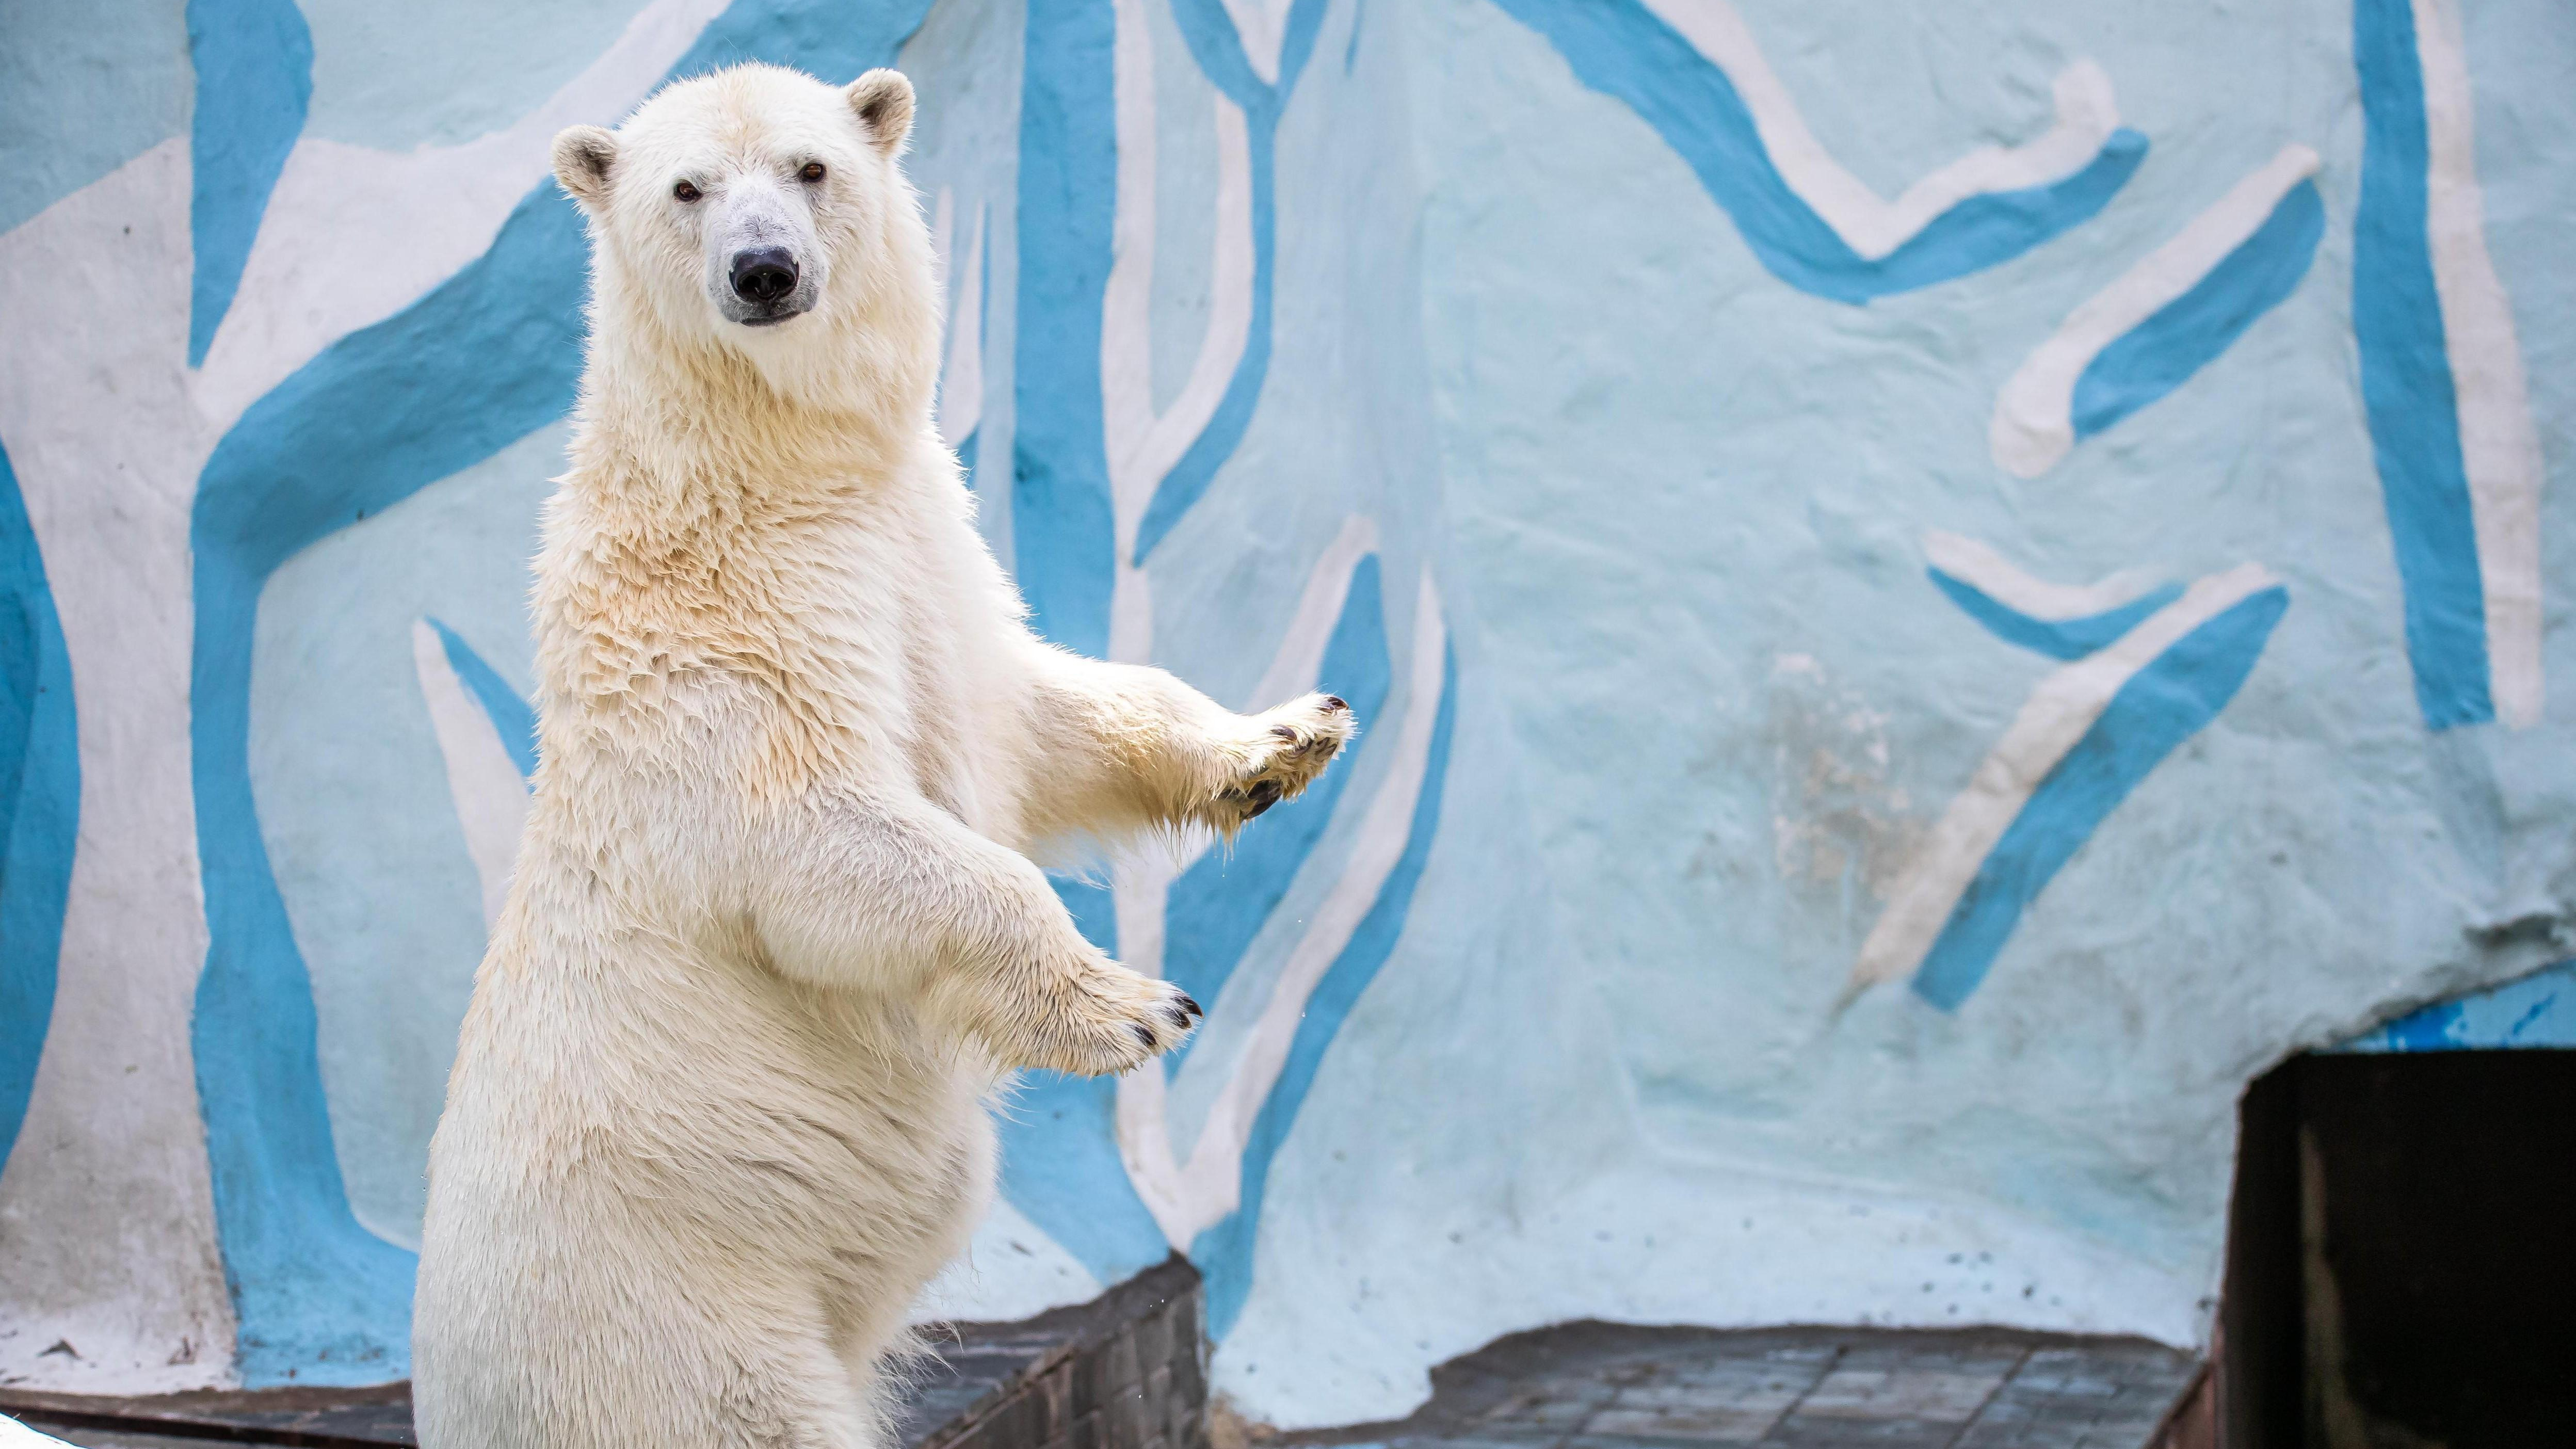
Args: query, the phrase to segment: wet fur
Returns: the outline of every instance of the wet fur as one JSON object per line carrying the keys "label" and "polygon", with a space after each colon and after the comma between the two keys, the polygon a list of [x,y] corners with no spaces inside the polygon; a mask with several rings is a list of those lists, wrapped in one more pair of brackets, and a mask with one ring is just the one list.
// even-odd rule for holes
{"label": "wet fur", "polygon": [[[917,1291],[962,1247],[991,1193],[994,1147],[985,1098],[1012,1067],[1121,1072],[1180,1042],[1198,1014],[1179,989],[1122,968],[1083,939],[1031,858],[1058,842],[1237,827],[1310,781],[1351,733],[1341,701],[1312,695],[1257,716],[1233,715],[1160,670],[1087,661],[1033,638],[1019,598],[974,529],[973,504],[930,414],[941,327],[930,241],[900,162],[913,96],[891,71],[837,89],[787,70],[747,66],[666,88],[616,133],[576,127],[556,143],[557,176],[588,214],[594,249],[592,332],[569,469],[547,511],[535,593],[543,761],[511,893],[478,976],[434,1146],[415,1321],[415,1400],[427,1449],[884,1445],[888,1371]],[[744,327],[712,295],[746,201],[815,277],[813,310],[778,326]]]}

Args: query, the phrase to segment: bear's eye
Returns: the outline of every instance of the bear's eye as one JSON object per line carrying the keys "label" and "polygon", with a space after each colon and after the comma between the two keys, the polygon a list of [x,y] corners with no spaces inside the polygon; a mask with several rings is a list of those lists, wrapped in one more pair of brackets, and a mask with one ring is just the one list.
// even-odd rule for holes
{"label": "bear's eye", "polygon": [[684,203],[693,203],[700,199],[701,193],[690,181],[683,180],[674,185],[673,194],[676,199]]}
{"label": "bear's eye", "polygon": [[799,170],[798,175],[801,180],[808,183],[822,182],[826,174],[826,169],[821,162],[808,162]]}

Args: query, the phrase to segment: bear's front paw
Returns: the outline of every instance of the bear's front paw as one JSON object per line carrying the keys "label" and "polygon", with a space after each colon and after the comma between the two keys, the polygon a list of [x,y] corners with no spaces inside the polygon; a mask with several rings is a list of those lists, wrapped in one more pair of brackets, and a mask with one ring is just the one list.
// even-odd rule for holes
{"label": "bear's front paw", "polygon": [[1061,1003],[1061,1016],[1036,1035],[1035,1049],[1024,1064],[1086,1076],[1120,1074],[1181,1043],[1204,1015],[1201,1006],[1177,985],[1104,961],[1078,978]]}
{"label": "bear's front paw", "polygon": [[1211,823],[1228,835],[1282,800],[1295,798],[1319,775],[1356,731],[1348,705],[1336,695],[1310,694],[1251,719],[1256,732],[1242,751],[1242,765],[1235,777],[1223,784],[1206,810]]}

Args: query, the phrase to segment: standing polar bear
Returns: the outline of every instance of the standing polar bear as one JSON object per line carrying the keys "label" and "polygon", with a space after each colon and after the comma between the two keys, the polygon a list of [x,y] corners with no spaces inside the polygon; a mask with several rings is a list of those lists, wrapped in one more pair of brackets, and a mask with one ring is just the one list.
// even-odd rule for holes
{"label": "standing polar bear", "polygon": [[1232,830],[1305,786],[1351,735],[1344,703],[1321,694],[1239,717],[1156,669],[1091,662],[1041,643],[972,522],[973,503],[931,417],[942,323],[929,239],[899,160],[914,112],[909,82],[879,69],[841,90],[789,70],[750,65],[665,88],[616,132],[577,126],[556,138],[554,172],[587,215],[594,248],[591,336],[569,467],[548,510],[535,590],[543,761],[512,888],[477,980],[433,1147],[415,1318],[415,1400],[427,1449],[692,1449],[737,1446],[855,1449],[884,1443],[881,1370],[919,1290],[964,1244],[991,1191],[994,1146],[983,1098],[1009,1068],[1118,1073],[1180,1042],[1200,1013],[1183,991],[1114,963],[1082,937],[1025,850],[1160,830]]}

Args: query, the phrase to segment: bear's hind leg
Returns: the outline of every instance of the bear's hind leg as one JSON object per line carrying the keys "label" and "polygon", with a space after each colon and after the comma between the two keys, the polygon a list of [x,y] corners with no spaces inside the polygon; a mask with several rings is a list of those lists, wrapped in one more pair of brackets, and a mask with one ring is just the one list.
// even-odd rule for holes
{"label": "bear's hind leg", "polygon": [[422,1449],[884,1449],[879,1414],[847,1373],[816,1295],[780,1281],[779,1267],[684,1253],[656,1254],[650,1242],[591,1242],[582,1271],[521,1274],[473,1285],[471,1301],[433,1306],[437,1319],[415,1345],[415,1414]]}

